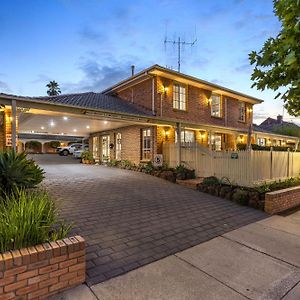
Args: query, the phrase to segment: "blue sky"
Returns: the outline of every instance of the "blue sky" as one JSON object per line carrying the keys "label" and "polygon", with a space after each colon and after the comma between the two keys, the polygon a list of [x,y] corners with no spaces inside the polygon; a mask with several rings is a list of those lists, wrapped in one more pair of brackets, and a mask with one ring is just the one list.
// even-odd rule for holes
{"label": "blue sky", "polygon": [[[130,75],[130,65],[135,64],[137,72],[155,63],[177,69],[177,51],[172,45],[164,46],[163,41],[166,35],[169,39],[177,39],[180,35],[187,43],[197,37],[197,43],[193,48],[185,46],[182,57],[182,72],[264,99],[265,103],[256,107],[255,118],[258,123],[266,116],[276,117],[282,110],[282,101],[273,100],[275,93],[270,91],[261,92],[251,88],[251,67],[248,61],[248,53],[261,48],[267,37],[276,35],[280,29],[280,25],[273,13],[272,0],[187,0],[183,1],[169,0],[152,1],[148,0],[133,1],[77,0],[14,0],[6,1],[2,0],[0,14],[0,91],[21,95],[46,95],[46,83],[53,79],[59,82],[63,93],[91,91],[99,91]],[[292,120],[285,111],[285,120]]]}

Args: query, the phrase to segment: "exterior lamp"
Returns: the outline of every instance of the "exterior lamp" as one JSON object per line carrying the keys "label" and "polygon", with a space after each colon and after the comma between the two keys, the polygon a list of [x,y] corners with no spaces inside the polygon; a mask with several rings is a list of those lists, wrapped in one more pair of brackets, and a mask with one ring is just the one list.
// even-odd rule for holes
{"label": "exterior lamp", "polygon": [[163,90],[166,95],[168,91],[169,89],[169,88],[164,86],[163,89]]}
{"label": "exterior lamp", "polygon": [[168,129],[166,129],[164,130],[165,136],[165,140],[168,141],[169,139],[169,135],[170,133]]}

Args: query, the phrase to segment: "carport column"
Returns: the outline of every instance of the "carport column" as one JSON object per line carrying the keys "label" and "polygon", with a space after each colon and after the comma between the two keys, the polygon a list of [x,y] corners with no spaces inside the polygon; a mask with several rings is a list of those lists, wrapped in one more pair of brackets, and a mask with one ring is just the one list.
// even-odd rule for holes
{"label": "carport column", "polygon": [[177,137],[177,165],[180,165],[182,160],[181,161],[182,156],[181,149],[181,123],[177,123],[176,125]]}
{"label": "carport column", "polygon": [[17,149],[17,111],[16,100],[12,100],[12,104],[11,119],[11,136],[12,148],[15,152]]}

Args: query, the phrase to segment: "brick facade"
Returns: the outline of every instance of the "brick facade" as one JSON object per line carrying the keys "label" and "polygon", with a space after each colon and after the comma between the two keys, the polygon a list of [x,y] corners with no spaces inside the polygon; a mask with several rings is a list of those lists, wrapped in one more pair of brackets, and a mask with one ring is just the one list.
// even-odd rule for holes
{"label": "brick facade", "polygon": [[265,198],[265,211],[270,214],[273,214],[281,212],[300,205],[300,187],[291,187],[293,188],[289,188],[281,190],[268,193],[266,193]]}
{"label": "brick facade", "polygon": [[0,254],[0,300],[16,299],[20,300],[43,299],[49,296],[57,293],[63,290],[80,284],[85,281],[85,243],[82,237],[76,236],[57,241],[35,246],[7,252]]}
{"label": "brick facade", "polygon": [[112,149],[110,149],[110,159],[116,159],[116,137],[117,133],[121,133],[121,159],[125,161],[125,159],[137,164],[142,160],[141,145],[141,130],[147,128],[151,128],[152,132],[152,138],[151,142],[152,142],[153,155],[157,153],[157,139],[156,126],[145,126],[133,125],[131,126],[123,127],[116,129],[101,132],[93,134],[90,140],[91,144],[91,150],[93,147],[93,137],[99,137],[99,145],[98,145],[100,161],[102,156],[102,137],[109,135],[110,139],[110,143],[114,145]]}
{"label": "brick facade", "polygon": [[[154,102],[155,114],[159,117],[175,119],[183,122],[218,126],[225,127],[229,127],[242,130],[248,130],[249,125],[252,121],[252,113],[253,105],[249,103],[245,103],[246,117],[245,123],[238,120],[239,112],[239,101],[235,99],[226,96],[222,96],[221,113],[221,118],[211,116],[211,107],[209,102],[212,92],[204,89],[189,85],[186,86],[187,109],[184,111],[173,109],[173,81],[169,79],[161,77],[153,77],[155,78],[150,78],[134,85],[129,85],[116,92],[119,97],[136,104],[149,110],[152,110],[152,93],[153,79],[154,81]],[[169,88],[165,93],[164,88]]]}

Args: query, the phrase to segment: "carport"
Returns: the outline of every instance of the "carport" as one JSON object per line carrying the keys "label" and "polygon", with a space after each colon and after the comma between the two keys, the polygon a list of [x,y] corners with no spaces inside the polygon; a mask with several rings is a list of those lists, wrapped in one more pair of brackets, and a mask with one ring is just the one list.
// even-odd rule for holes
{"label": "carport", "polygon": [[105,95],[100,93],[90,93],[73,94],[45,97],[27,97],[4,94],[0,94],[0,100],[2,121],[1,126],[0,147],[4,149],[10,147],[17,150],[18,146],[18,135],[24,139],[25,134],[37,140],[42,137],[47,143],[51,140],[66,141],[66,137],[71,137],[75,139],[89,138],[94,132],[103,132],[118,128],[135,125],[160,125],[171,126],[176,124],[168,122],[163,122],[155,118],[150,111],[145,110],[117,97]]}

